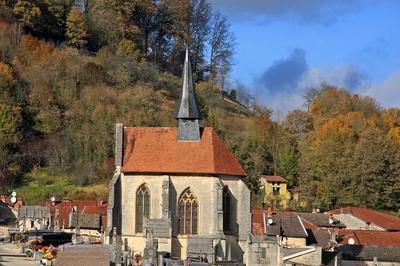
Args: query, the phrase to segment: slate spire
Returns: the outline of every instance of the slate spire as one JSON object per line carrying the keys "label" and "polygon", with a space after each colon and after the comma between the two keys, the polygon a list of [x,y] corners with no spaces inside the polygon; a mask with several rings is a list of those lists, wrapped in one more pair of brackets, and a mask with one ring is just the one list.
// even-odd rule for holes
{"label": "slate spire", "polygon": [[182,78],[183,82],[181,96],[177,107],[176,118],[178,121],[178,134],[177,139],[181,141],[200,141],[200,136],[199,119],[201,118],[199,109],[197,104],[192,72],[189,54],[189,50],[187,46]]}

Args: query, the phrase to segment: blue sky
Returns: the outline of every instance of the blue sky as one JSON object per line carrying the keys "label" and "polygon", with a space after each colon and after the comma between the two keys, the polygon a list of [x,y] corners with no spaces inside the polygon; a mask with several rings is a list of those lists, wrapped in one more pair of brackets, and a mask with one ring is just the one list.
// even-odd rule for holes
{"label": "blue sky", "polygon": [[271,107],[278,113],[284,114],[289,110],[302,105],[304,92],[308,88],[317,86],[323,82],[347,88],[353,92],[374,97],[382,107],[400,107],[400,1],[394,0],[248,0],[211,0],[213,8],[221,12],[229,18],[237,43],[234,68],[230,78],[243,84],[264,104]]}

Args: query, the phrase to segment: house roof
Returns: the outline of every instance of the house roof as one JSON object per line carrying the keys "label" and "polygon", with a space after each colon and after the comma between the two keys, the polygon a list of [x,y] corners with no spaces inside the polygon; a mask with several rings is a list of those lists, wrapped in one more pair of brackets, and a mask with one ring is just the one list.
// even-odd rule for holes
{"label": "house roof", "polygon": [[396,247],[400,248],[400,232],[392,232],[376,230],[339,230],[338,235],[340,239],[339,243],[344,244],[348,244],[348,241],[351,237],[355,241],[354,245],[370,246],[383,247]]}
{"label": "house roof", "polygon": [[124,128],[124,150],[122,172],[137,173],[192,174],[211,174],[241,176],[247,175],[240,164],[236,159],[229,151],[213,129],[208,127],[201,129],[201,141],[177,141],[177,128],[157,127],[143,127],[135,128]]}
{"label": "house roof", "polygon": [[[257,235],[265,235],[272,236],[281,235],[281,234],[285,237],[289,237],[306,238],[308,235],[300,218],[296,213],[289,212],[285,212],[273,213],[272,215],[268,216],[266,211],[262,210],[252,210],[253,220],[253,233]],[[272,224],[268,224],[268,217],[272,218]]]}
{"label": "house roof", "polygon": [[[325,227],[339,228],[343,228],[347,227],[338,220],[334,218],[330,217],[330,215],[322,213],[305,213],[299,212],[298,214],[302,219],[302,220],[306,222],[304,223],[306,227],[311,227],[307,225],[310,224],[314,225],[318,227]],[[330,221],[331,218],[331,223]]]}
{"label": "house roof", "polygon": [[20,219],[27,218],[40,219],[45,218],[49,218],[50,213],[48,208],[40,206],[22,206],[18,211],[18,218]]}
{"label": "house roof", "polygon": [[275,182],[288,183],[288,181],[284,178],[280,176],[275,176],[265,175],[260,177],[264,179],[268,182]]}
{"label": "house roof", "polygon": [[[374,257],[379,262],[400,262],[400,247],[385,247],[369,246],[349,245],[345,245],[340,248],[342,255],[342,260],[354,260],[359,262],[366,261],[374,261]],[[397,263],[393,265],[398,265]]]}
{"label": "house roof", "polygon": [[[377,230],[355,230],[343,229],[338,231],[338,241],[341,245],[340,249],[342,252],[343,259],[348,260],[369,261],[373,261],[375,256],[379,262],[400,262],[400,232],[392,232]],[[354,239],[354,244],[349,244],[349,239]]]}
{"label": "house roof", "polygon": [[319,230],[307,229],[308,236],[309,236],[307,240],[307,245],[314,245],[324,248],[322,249],[328,248],[331,241],[331,233],[329,229],[321,229]]}
{"label": "house roof", "polygon": [[[75,201],[64,201],[58,202],[54,205],[49,206],[51,213],[54,217],[57,209],[58,211],[58,223],[60,227],[70,228],[70,226],[74,226],[74,224],[70,225],[70,215],[73,207],[76,206],[79,214],[78,216],[81,229],[82,228],[96,228],[100,229],[99,226],[105,227],[106,223],[105,219],[107,212],[107,203],[105,203],[93,200],[94,201],[73,200]],[[71,222],[74,223],[73,219]]]}
{"label": "house roof", "polygon": [[350,214],[359,219],[369,224],[370,223],[378,226],[388,231],[400,231],[400,218],[384,213],[377,211],[369,209],[356,207],[349,207],[345,208],[335,209],[326,213],[334,215],[345,214]]}

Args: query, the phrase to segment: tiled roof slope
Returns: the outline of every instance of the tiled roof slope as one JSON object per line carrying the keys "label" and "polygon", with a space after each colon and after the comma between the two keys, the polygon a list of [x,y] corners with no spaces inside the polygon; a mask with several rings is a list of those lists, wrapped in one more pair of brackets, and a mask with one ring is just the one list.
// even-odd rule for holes
{"label": "tiled roof slope", "polygon": [[364,208],[354,207],[349,207],[343,208],[333,210],[326,213],[335,215],[344,214],[350,214],[359,219],[367,223],[371,223],[380,227],[388,231],[400,231],[400,218],[395,217],[388,214],[377,211]]}
{"label": "tiled roof slope", "polygon": [[271,176],[265,175],[260,177],[263,178],[268,182],[275,182],[288,183],[288,181],[284,178],[280,176]]}
{"label": "tiled roof slope", "polygon": [[341,240],[340,244],[347,244],[350,238],[354,239],[356,245],[368,246],[389,247],[400,247],[400,232],[391,232],[375,230],[339,230],[338,235]]}
{"label": "tiled roof slope", "polygon": [[[305,221],[309,223],[310,224],[320,227],[331,227],[344,228],[347,227],[338,220],[333,218],[331,218],[333,223],[329,223],[329,220],[330,216],[326,214],[322,213],[309,213],[299,212],[298,215],[302,218],[303,222]],[[305,223],[306,228],[308,224]]]}
{"label": "tiled roof slope", "polygon": [[280,235],[282,230],[282,235],[286,237],[306,238],[308,235],[301,221],[299,216],[295,213],[290,212],[286,212],[272,213],[271,217],[274,223],[270,225],[265,225],[264,220],[264,213],[267,214],[267,212],[263,210],[252,210],[253,219],[253,223],[252,227],[253,229],[253,233],[257,235],[263,235],[265,228],[266,235],[273,236]]}
{"label": "tiled roof slope", "polygon": [[124,154],[122,172],[141,173],[189,174],[213,174],[243,176],[247,175],[239,163],[227,149],[222,141],[213,129],[208,127],[201,129],[201,142],[191,142],[177,141],[177,128],[157,127],[139,127],[137,128],[124,128]]}
{"label": "tiled roof slope", "polygon": [[76,206],[81,218],[83,214],[84,215],[98,215],[101,220],[101,224],[104,228],[106,224],[107,203],[97,201],[83,200],[74,200],[72,201],[66,201],[58,202],[54,205],[49,205],[50,211],[53,217],[55,216],[56,210],[58,210],[59,215],[58,219],[58,223],[60,227],[70,228],[68,227],[70,226],[69,221],[70,215],[73,207]]}

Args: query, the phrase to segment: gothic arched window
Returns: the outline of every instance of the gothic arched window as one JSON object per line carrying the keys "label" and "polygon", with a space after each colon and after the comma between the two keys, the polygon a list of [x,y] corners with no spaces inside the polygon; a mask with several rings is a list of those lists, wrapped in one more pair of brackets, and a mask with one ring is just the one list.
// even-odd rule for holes
{"label": "gothic arched window", "polygon": [[197,197],[194,194],[190,188],[187,188],[181,195],[178,201],[179,229],[179,234],[185,234],[194,235],[198,233],[198,206],[199,206]]}
{"label": "gothic arched window", "polygon": [[144,218],[148,218],[150,213],[150,191],[147,186],[144,184],[138,188],[136,195],[136,227],[135,225],[136,232],[143,232],[143,222]]}
{"label": "gothic arched window", "polygon": [[231,230],[231,209],[232,205],[231,200],[231,194],[228,187],[226,185],[223,189],[223,231],[226,232],[230,232]]}

